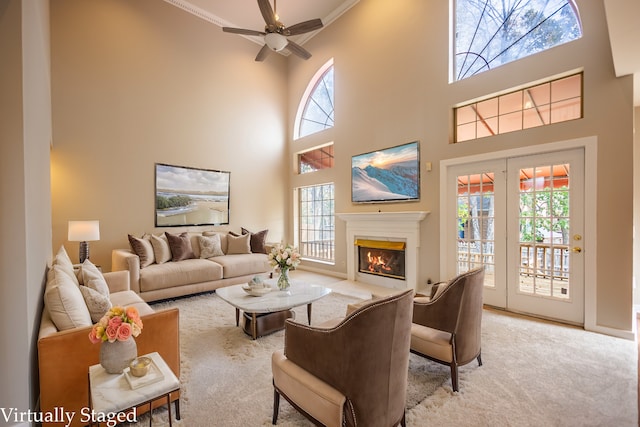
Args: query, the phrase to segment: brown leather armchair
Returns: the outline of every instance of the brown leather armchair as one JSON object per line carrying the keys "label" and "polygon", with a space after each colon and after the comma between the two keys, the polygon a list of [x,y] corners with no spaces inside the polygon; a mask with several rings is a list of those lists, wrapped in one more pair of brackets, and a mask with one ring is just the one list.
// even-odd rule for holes
{"label": "brown leather armchair", "polygon": [[279,403],[281,395],[299,411],[316,424],[328,426],[405,426],[405,402],[406,398],[413,289],[371,301],[356,310],[343,319],[317,326],[310,326],[287,320],[285,327],[285,348],[273,353],[272,364],[274,391],[273,425],[277,422]]}
{"label": "brown leather armchair", "polygon": [[479,268],[462,274],[454,278],[447,284],[439,284],[438,294],[430,300],[423,298],[415,298],[413,305],[413,323],[411,333],[411,352],[427,358],[433,361],[450,366],[453,391],[459,391],[458,378],[458,368],[476,359],[482,367],[481,350],[481,325],[483,305],[483,294],[484,268]]}

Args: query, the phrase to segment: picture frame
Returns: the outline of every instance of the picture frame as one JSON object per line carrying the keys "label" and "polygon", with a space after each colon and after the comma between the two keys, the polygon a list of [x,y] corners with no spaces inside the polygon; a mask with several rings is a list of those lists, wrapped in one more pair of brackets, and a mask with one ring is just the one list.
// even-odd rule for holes
{"label": "picture frame", "polygon": [[383,203],[420,201],[420,158],[419,141],[412,142],[352,156],[352,184],[351,194],[353,203]]}
{"label": "picture frame", "polygon": [[229,224],[230,210],[230,172],[217,170],[155,163],[155,227],[166,227],[216,225],[224,225]]}

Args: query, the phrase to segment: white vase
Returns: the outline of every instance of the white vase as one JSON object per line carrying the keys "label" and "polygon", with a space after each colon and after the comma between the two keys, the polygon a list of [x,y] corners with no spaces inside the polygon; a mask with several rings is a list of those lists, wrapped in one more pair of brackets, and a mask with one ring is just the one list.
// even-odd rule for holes
{"label": "white vase", "polygon": [[108,374],[120,374],[137,356],[137,346],[133,336],[124,341],[114,341],[113,343],[106,341],[101,344],[99,358],[99,362]]}

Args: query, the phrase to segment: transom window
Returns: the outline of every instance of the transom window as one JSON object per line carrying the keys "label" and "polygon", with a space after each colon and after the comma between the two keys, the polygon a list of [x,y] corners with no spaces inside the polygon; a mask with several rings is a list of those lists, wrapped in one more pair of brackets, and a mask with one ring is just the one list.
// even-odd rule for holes
{"label": "transom window", "polygon": [[296,131],[295,139],[303,137],[323,130],[334,126],[334,73],[333,60],[329,61],[311,81],[309,88],[303,97],[304,107],[297,121],[298,125]]}
{"label": "transom window", "polygon": [[574,0],[453,0],[455,4],[455,24],[454,81],[461,80],[476,74],[570,41],[580,38],[582,34],[578,11]]}
{"label": "transom window", "polygon": [[456,133],[454,142],[459,142],[546,125],[577,119],[583,117],[582,104],[582,73],[547,82],[509,93],[459,107],[455,109]]}
{"label": "transom window", "polygon": [[329,144],[324,146],[303,152],[298,154],[298,170],[300,174],[308,173],[324,169],[332,168],[334,163],[333,144]]}

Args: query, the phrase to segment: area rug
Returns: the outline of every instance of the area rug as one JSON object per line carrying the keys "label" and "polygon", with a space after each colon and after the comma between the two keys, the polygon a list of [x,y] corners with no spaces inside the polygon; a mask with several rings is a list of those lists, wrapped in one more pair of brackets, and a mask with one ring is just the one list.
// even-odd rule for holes
{"label": "area rug", "polygon": [[[636,348],[633,342],[592,333],[578,329],[485,309],[483,320],[483,367],[474,362],[460,368],[460,393],[452,392],[449,368],[410,354],[407,398],[407,426],[440,425],[485,426],[592,426],[607,425],[626,426],[637,425],[637,369]],[[272,352],[283,347],[283,330],[253,341],[235,323],[235,310],[212,293],[154,304],[155,310],[177,306],[180,310],[181,352],[181,420],[173,423],[177,426],[270,426],[273,401],[270,360]],[[343,314],[349,303],[357,300],[352,297],[334,293],[313,304],[312,325]],[[312,426],[285,401],[281,399],[278,426]],[[153,412],[153,426],[168,426],[167,410],[161,407]],[[296,321],[307,322],[306,307],[295,308]],[[148,425],[148,415],[140,415],[138,425]]]}

